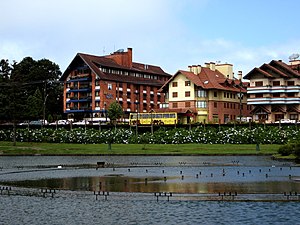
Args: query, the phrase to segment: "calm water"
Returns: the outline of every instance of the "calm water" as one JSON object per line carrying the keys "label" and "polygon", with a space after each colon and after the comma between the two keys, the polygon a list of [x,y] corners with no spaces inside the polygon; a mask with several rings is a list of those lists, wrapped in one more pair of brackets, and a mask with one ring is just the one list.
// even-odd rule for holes
{"label": "calm water", "polygon": [[[134,157],[115,156],[97,157],[49,157],[40,156],[30,157],[0,157],[0,186],[12,186],[9,197],[4,190],[0,198],[0,224],[130,224],[276,224],[300,224],[297,213],[300,209],[300,201],[278,201],[287,199],[282,192],[295,192],[300,193],[300,168],[291,163],[274,161],[267,157],[261,156],[233,157],[229,156],[223,157],[144,157],[140,156]],[[238,192],[235,201],[222,201],[217,192]],[[48,193],[44,198],[39,188],[51,188],[57,190],[53,197]],[[114,167],[96,169],[92,167],[99,161],[104,161]],[[174,194],[168,199],[164,196],[157,198],[153,193],[165,192]],[[109,196],[95,196],[93,191],[109,192]],[[202,201],[204,200],[218,200],[216,201]]]}

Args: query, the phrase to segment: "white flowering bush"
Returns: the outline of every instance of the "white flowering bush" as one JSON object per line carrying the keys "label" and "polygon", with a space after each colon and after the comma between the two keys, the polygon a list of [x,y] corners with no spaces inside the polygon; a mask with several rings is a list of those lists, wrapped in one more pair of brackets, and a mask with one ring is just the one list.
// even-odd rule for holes
{"label": "white flowering bush", "polygon": [[[68,130],[62,128],[58,129],[43,128],[41,129],[17,129],[16,134],[16,141],[21,142],[38,142],[61,143],[99,144],[103,143],[108,144],[108,143],[129,144],[137,143],[148,144],[183,144],[188,143],[211,144],[283,144],[300,140],[300,132],[297,126],[277,127],[268,126],[266,127],[261,126],[251,127],[253,128],[238,126],[240,127],[199,127],[188,130],[182,128],[172,129],[161,128],[152,134],[148,132],[136,135],[136,133],[130,129],[114,129],[101,131],[94,129],[89,129],[79,128]],[[14,135],[12,130],[0,130],[0,141],[11,141]]]}

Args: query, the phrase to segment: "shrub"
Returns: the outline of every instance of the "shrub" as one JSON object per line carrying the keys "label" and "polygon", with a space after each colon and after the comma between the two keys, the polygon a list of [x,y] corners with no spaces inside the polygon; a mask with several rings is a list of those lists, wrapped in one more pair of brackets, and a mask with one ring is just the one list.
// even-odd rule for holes
{"label": "shrub", "polygon": [[287,156],[294,153],[294,144],[288,144],[284,145],[280,147],[279,146],[278,153],[281,154],[283,156]]}

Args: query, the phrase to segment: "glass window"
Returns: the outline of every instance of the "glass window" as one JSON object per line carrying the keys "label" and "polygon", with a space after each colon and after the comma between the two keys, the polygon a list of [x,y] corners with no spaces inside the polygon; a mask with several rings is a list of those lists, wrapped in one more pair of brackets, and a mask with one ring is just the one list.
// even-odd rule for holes
{"label": "glass window", "polygon": [[280,86],[280,81],[273,81],[273,86]]}
{"label": "glass window", "polygon": [[190,91],[186,91],[185,93],[185,97],[190,97]]}
{"label": "glass window", "polygon": [[294,86],[295,84],[295,82],[293,81],[287,81],[287,85],[290,86]]}
{"label": "glass window", "polygon": [[110,83],[108,83],[108,90],[112,90],[112,84]]}
{"label": "glass window", "polygon": [[190,102],[185,102],[185,107],[190,107]]}
{"label": "glass window", "polygon": [[205,90],[199,89],[201,90],[197,90],[197,97],[207,97],[207,92]]}
{"label": "glass window", "polygon": [[178,92],[173,92],[172,94],[173,98],[178,97]]}
{"label": "glass window", "polygon": [[178,83],[176,82],[172,82],[172,87],[177,87],[178,85]]}
{"label": "glass window", "polygon": [[263,81],[257,81],[256,83],[255,81],[255,86],[258,87],[264,86],[263,85]]}
{"label": "glass window", "polygon": [[185,86],[191,86],[191,82],[189,81],[185,81]]}
{"label": "glass window", "polygon": [[206,108],[207,106],[207,102],[205,101],[197,101],[196,104],[196,108]]}
{"label": "glass window", "polygon": [[178,106],[178,104],[176,103],[174,103],[172,104],[173,108],[177,108]]}

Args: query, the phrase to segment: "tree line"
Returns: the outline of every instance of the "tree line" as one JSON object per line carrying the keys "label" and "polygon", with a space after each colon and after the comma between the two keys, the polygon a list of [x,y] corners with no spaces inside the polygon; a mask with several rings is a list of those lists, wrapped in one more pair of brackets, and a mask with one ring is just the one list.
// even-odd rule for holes
{"label": "tree line", "polygon": [[28,120],[45,119],[53,118],[54,119],[58,119],[62,117],[63,113],[63,84],[59,82],[59,79],[62,74],[58,65],[47,59],[34,60],[30,57],[25,57],[22,61],[18,62],[14,61],[11,63],[6,59],[2,59],[0,62],[0,122],[13,122],[15,123],[19,121]]}

